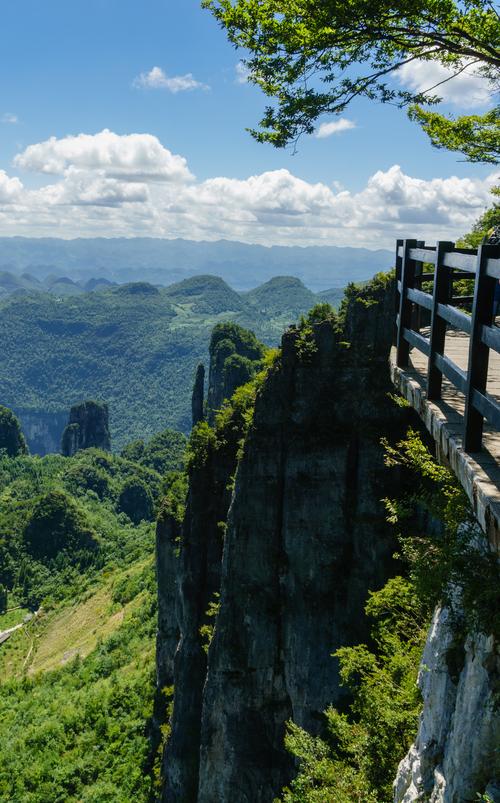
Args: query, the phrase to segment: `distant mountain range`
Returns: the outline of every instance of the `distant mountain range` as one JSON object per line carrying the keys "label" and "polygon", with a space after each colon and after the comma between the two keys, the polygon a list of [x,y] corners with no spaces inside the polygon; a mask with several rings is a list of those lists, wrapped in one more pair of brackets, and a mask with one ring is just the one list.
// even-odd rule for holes
{"label": "distant mountain range", "polygon": [[18,294],[34,292],[43,292],[58,296],[74,296],[111,286],[115,283],[103,278],[92,278],[86,281],[75,281],[66,276],[58,276],[51,273],[43,279],[39,279],[28,273],[16,274],[9,271],[0,271],[0,299],[14,293]]}
{"label": "distant mountain range", "polygon": [[298,277],[307,287],[316,292],[332,288],[344,287],[349,281],[364,281],[378,271],[390,268],[393,264],[393,254],[387,250],[372,251],[362,248],[324,246],[304,247],[262,246],[230,241],[201,242],[178,239],[132,238],[85,238],[70,240],[44,238],[0,237],[0,271],[19,277],[25,289],[36,289],[36,282],[42,283],[47,291],[57,295],[79,294],[83,290],[95,289],[89,283],[146,281],[152,284],[165,286],[201,274],[218,275],[237,290],[249,290],[277,275]]}

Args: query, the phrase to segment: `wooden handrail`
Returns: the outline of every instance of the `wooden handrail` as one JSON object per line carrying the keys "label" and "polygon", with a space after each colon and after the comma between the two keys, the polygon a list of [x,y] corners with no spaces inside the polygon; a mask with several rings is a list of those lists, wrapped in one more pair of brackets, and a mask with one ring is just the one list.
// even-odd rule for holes
{"label": "wooden handrail", "polygon": [[[500,277],[500,246],[482,245],[478,250],[458,248],[451,242],[438,242],[435,247],[416,240],[398,240],[396,248],[396,364],[402,368],[408,367],[410,346],[419,350],[428,357],[427,397],[430,401],[441,399],[442,381],[444,375],[465,397],[464,435],[463,440],[464,449],[470,453],[481,449],[484,418],[493,427],[500,430],[500,405],[486,392],[490,348],[500,353],[500,330],[494,324],[494,303],[495,289]],[[463,371],[444,354],[447,324],[469,335],[469,348],[467,369]],[[465,278],[474,282],[474,295],[465,297],[453,295],[453,282]],[[420,321],[420,314],[414,315],[416,310],[425,310],[430,322],[430,337],[424,337],[413,325],[414,320]],[[432,294],[421,290],[422,280],[434,282]],[[472,303],[471,315],[466,313],[457,306],[461,303]],[[433,272],[423,271],[424,264],[432,264]]]}

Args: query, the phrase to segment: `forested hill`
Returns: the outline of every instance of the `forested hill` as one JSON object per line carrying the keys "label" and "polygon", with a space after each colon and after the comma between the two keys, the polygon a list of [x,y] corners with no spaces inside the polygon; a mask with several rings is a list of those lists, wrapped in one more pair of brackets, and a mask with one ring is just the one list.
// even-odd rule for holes
{"label": "forested hill", "polygon": [[104,288],[74,296],[34,292],[13,293],[0,302],[0,403],[17,410],[29,442],[43,442],[45,429],[52,432],[48,450],[57,448],[70,405],[87,398],[103,399],[109,404],[112,445],[116,450],[136,437],[148,437],[168,426],[185,431],[190,428],[190,397],[196,364],[205,358],[210,331],[216,322],[231,319],[254,331],[258,337],[269,344],[276,344],[284,328],[310,309],[319,298],[294,277],[278,277],[248,293],[237,293],[221,279],[213,276],[198,276],[161,289],[145,282]]}

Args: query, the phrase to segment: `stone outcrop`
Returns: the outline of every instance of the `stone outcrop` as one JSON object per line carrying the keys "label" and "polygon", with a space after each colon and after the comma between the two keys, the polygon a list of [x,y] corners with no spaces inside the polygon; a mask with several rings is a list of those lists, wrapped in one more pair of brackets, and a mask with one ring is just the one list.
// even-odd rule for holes
{"label": "stone outcrop", "polygon": [[109,451],[111,446],[109,427],[109,415],[107,403],[89,400],[73,406],[70,411],[69,421],[63,433],[61,449],[64,456],[72,456],[79,450],[93,447]]}
{"label": "stone outcrop", "polygon": [[250,380],[260,366],[264,351],[264,346],[260,343],[252,332],[243,328],[231,322],[216,325],[213,330],[210,343],[209,352],[210,357],[207,402],[207,420],[212,424],[225,399],[229,399],[237,388]]}
{"label": "stone outcrop", "polygon": [[181,524],[172,512],[167,499],[162,504],[156,526],[156,562],[158,610],[156,648],[156,688],[150,734],[151,746],[151,758],[155,757],[162,739],[161,728],[167,717],[167,693],[174,684],[174,658],[179,638],[179,630],[177,617],[178,597],[178,564]]}
{"label": "stone outcrop", "polygon": [[500,711],[499,707],[500,685],[500,647],[491,636],[480,635],[466,638],[464,642],[457,644],[448,609],[438,609],[435,613],[422,659],[418,682],[423,698],[423,711],[416,740],[399,767],[395,785],[394,803],[416,803],[424,800],[430,803],[461,803],[478,800],[480,795],[488,795],[492,803],[500,803]]}
{"label": "stone outcrop", "polygon": [[19,421],[12,411],[8,408],[0,405],[0,451],[4,451],[8,456],[13,457],[22,454],[26,454],[28,451],[26,442]]}
{"label": "stone outcrop", "polygon": [[174,679],[174,657],[179,639],[179,630],[177,620],[179,546],[181,533],[181,523],[167,510],[162,510],[157,521],[156,534],[156,559],[157,577],[163,581],[158,583],[158,622],[156,660],[157,672],[157,684],[160,691],[173,685]]}
{"label": "stone outcrop", "polygon": [[387,361],[391,334],[392,296],[383,286],[370,297],[370,290],[352,298],[341,332],[328,321],[315,325],[309,341],[301,331],[291,330],[283,337],[281,367],[272,371],[257,399],[253,423],[238,470],[224,550],[220,611],[210,652],[203,702],[198,803],[270,803],[292,774],[291,761],[283,747],[285,724],[289,718],[312,733],[320,732],[323,710],[330,704],[341,705],[346,693],[339,683],[338,664],[330,655],[340,646],[365,642],[368,636],[364,610],[368,589],[381,588],[391,571],[394,547],[381,500],[395,489],[385,467],[380,438],[384,434],[396,435],[401,417],[387,395],[390,385]]}
{"label": "stone outcrop", "polygon": [[[171,736],[164,758],[162,800],[175,803],[270,803],[292,776],[293,766],[282,742],[288,718],[315,734],[321,731],[323,710],[330,704],[342,704],[346,694],[339,683],[338,664],[330,655],[337,647],[366,641],[368,634],[363,610],[368,590],[382,587],[392,569],[394,546],[381,499],[394,492],[394,474],[386,470],[380,438],[386,433],[396,437],[407,414],[389,401],[390,380],[387,360],[390,345],[393,299],[390,287],[379,282],[352,295],[343,325],[327,320],[305,329],[290,329],[283,338],[281,362],[273,367],[257,396],[253,420],[238,467],[232,500],[227,489],[236,459],[211,450],[203,468],[191,473],[188,506],[183,528],[179,572],[181,638],[175,661],[175,694]],[[207,663],[199,633],[209,604],[220,585],[220,606]],[[214,351],[211,373],[224,371],[223,346]],[[221,528],[230,501],[221,570]],[[211,393],[209,409],[215,410],[220,398]]]}
{"label": "stone outcrop", "polygon": [[204,419],[204,396],[205,374],[205,367],[201,362],[197,367],[192,395],[192,427]]}

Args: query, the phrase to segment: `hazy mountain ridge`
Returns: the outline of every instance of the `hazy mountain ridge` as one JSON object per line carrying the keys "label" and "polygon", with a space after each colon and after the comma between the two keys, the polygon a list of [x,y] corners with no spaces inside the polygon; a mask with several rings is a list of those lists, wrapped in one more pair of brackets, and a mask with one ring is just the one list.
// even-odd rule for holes
{"label": "hazy mountain ridge", "polygon": [[[206,359],[210,330],[219,321],[232,320],[255,331],[256,335],[270,345],[276,345],[282,331],[323,298],[313,293],[294,277],[277,277],[248,293],[238,293],[219,277],[201,275],[164,288],[141,282],[99,288],[95,291],[72,294],[23,289],[0,300],[0,337],[4,346],[0,355],[0,400],[19,414],[31,450],[40,452],[57,450],[69,407],[87,398],[104,399],[109,405],[113,449],[135,438],[148,437],[168,426],[187,432],[190,427],[190,394],[197,364]],[[65,281],[55,286],[65,288]]]}
{"label": "hazy mountain ridge", "polygon": [[373,251],[363,248],[327,246],[302,247],[294,246],[264,246],[224,240],[212,242],[177,239],[172,240],[149,238],[82,238],[71,240],[46,238],[2,237],[0,241],[0,270],[21,273],[27,272],[39,279],[52,273],[66,276],[75,281],[86,281],[97,276],[118,282],[145,280],[155,284],[167,285],[200,274],[217,274],[238,290],[247,290],[278,275],[290,275],[299,278],[314,291],[343,286],[350,281],[366,280],[376,272],[391,267],[393,256],[387,249]]}

